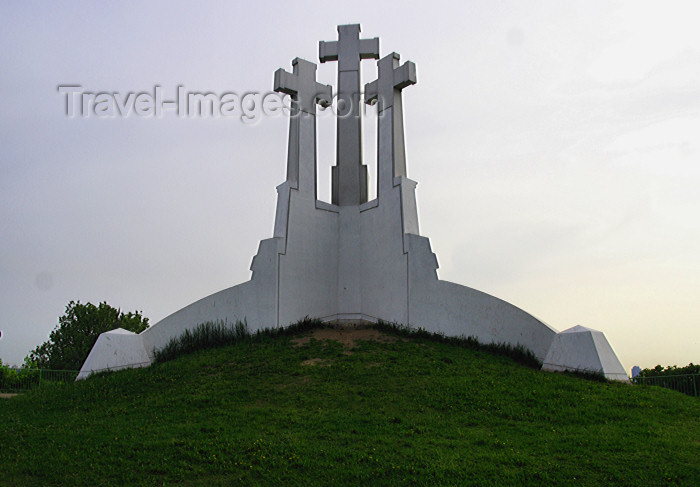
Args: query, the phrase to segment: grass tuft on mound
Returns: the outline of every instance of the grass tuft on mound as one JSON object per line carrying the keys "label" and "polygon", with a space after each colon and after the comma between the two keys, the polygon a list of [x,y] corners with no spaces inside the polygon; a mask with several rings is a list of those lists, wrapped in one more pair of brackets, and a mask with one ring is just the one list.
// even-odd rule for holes
{"label": "grass tuft on mound", "polygon": [[247,323],[239,321],[232,326],[223,321],[213,322],[210,321],[200,324],[192,330],[187,330],[178,337],[171,339],[162,349],[153,351],[154,361],[157,363],[161,363],[195,351],[210,349],[234,344],[250,336],[248,329]]}
{"label": "grass tuft on mound", "polygon": [[433,333],[421,328],[417,329],[409,327],[405,325],[385,322],[380,320],[375,326],[375,328],[381,330],[412,338],[423,338],[473,350],[479,350],[488,352],[493,354],[506,356],[511,358],[516,362],[534,369],[541,369],[542,363],[531,350],[520,344],[514,345],[503,343],[491,343],[487,344],[481,343],[475,336],[464,336],[452,337],[439,333]]}
{"label": "grass tuft on mound", "polygon": [[162,349],[153,351],[154,361],[159,364],[193,352],[232,345],[245,340],[267,340],[282,336],[291,336],[306,331],[325,326],[320,320],[307,317],[287,327],[267,328],[260,330],[253,334],[250,333],[246,322],[238,321],[230,327],[226,321],[211,321],[200,324],[191,330],[187,330],[179,336],[171,339]]}

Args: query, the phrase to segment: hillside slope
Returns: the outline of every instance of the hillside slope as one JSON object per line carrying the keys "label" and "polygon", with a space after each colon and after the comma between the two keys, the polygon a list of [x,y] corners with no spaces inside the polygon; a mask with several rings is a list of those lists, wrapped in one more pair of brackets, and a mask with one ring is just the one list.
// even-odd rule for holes
{"label": "hillside slope", "polygon": [[395,485],[411,483],[427,485],[700,485],[700,401],[670,390],[591,381],[530,369],[503,357],[424,339],[408,339],[367,329],[359,335],[317,329],[312,336],[251,340],[229,347],[195,353],[145,369],[128,370],[69,385],[53,387],[0,402],[0,485],[351,485],[362,484]]}

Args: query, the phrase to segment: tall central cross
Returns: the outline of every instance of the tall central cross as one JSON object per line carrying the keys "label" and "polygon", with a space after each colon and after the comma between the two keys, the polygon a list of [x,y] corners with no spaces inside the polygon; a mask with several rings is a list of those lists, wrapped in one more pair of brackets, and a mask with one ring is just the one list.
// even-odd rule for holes
{"label": "tall central cross", "polygon": [[377,37],[370,39],[359,39],[360,24],[338,26],[339,40],[319,43],[319,57],[321,62],[338,61],[338,80],[337,84],[338,100],[336,166],[332,168],[332,203],[341,206],[349,206],[358,205],[367,201],[367,167],[362,164],[361,94],[360,61],[364,59],[379,59],[379,41]]}

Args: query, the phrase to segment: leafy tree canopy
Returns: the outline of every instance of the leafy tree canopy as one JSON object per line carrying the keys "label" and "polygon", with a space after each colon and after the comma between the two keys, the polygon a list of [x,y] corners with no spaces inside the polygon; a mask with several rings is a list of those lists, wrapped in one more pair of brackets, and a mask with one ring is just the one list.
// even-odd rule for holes
{"label": "leafy tree canopy", "polygon": [[645,377],[671,376],[673,375],[700,374],[700,365],[696,365],[691,362],[688,366],[683,367],[679,367],[675,365],[671,366],[663,367],[659,365],[652,369],[649,368],[641,370],[640,376]]}
{"label": "leafy tree canopy", "polygon": [[78,302],[70,301],[66,307],[65,314],[59,318],[59,324],[51,333],[48,340],[32,351],[25,360],[35,364],[39,368],[59,370],[79,370],[84,362],[100,334],[113,329],[120,328],[139,333],[148,328],[148,318],[144,318],[139,311],[126,313],[114,308],[103,302],[96,306],[90,303],[82,304]]}

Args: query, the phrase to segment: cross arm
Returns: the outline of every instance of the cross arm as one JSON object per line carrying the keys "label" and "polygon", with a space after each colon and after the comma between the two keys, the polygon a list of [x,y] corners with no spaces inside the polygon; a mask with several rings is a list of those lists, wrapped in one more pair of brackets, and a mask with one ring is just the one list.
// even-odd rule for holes
{"label": "cross arm", "polygon": [[297,94],[298,90],[296,80],[296,76],[289,73],[282,68],[280,68],[274,72],[274,80],[273,89],[274,91],[284,93],[292,96]]}
{"label": "cross arm", "polygon": [[378,86],[378,79],[369,83],[365,84],[365,91],[364,96],[366,104],[374,105],[378,100],[379,89]]}
{"label": "cross arm", "polygon": [[406,87],[417,83],[416,68],[415,63],[408,61],[401,66],[395,69],[394,70],[393,75],[394,87],[400,90]]}
{"label": "cross arm", "polygon": [[332,41],[328,42],[324,41],[319,41],[319,58],[320,62],[324,63],[328,61],[338,61],[338,41]]}
{"label": "cross arm", "polygon": [[379,59],[379,39],[380,38],[376,37],[371,39],[361,39],[359,48],[360,59]]}
{"label": "cross arm", "polygon": [[326,108],[330,106],[332,102],[332,89],[331,85],[325,85],[317,82],[316,86],[317,90],[316,91],[314,102],[320,105],[321,107]]}

